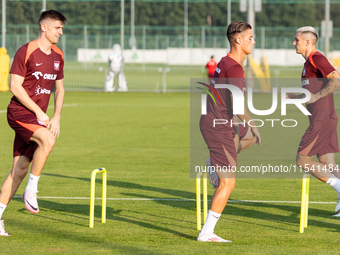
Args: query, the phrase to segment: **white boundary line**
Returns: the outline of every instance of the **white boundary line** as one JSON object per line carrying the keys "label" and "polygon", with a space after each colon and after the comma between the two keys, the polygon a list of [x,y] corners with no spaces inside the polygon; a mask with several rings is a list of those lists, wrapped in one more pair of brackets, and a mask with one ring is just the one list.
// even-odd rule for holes
{"label": "white boundary line", "polygon": [[[196,199],[186,199],[166,198],[107,198],[107,200],[129,201],[181,201],[183,202],[196,201]],[[240,203],[273,203],[294,204],[299,204],[302,202],[300,201],[280,201],[252,200],[230,200],[227,202]],[[42,196],[37,198],[43,199],[47,199],[66,200],[90,200],[90,197],[62,197]],[[335,204],[338,202],[331,202],[313,201],[309,201],[309,203],[314,204]],[[13,196],[16,198],[20,198],[23,196]],[[103,198],[94,198],[100,200]]]}
{"label": "white boundary line", "polygon": [[[76,103],[72,103],[70,104],[63,104],[63,108],[66,107],[74,107],[79,105]],[[47,107],[53,109],[54,107],[54,105],[50,105]]]}

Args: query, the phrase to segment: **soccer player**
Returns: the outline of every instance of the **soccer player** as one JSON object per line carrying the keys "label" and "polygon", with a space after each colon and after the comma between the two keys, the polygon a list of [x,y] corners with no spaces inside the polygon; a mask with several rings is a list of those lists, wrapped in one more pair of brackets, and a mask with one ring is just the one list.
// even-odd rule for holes
{"label": "soccer player", "polygon": [[[257,140],[250,127],[246,124],[245,125],[241,124],[234,124],[233,127],[235,133],[234,135],[234,139],[235,147],[237,154],[250,147],[255,144]],[[211,163],[210,156],[206,161],[208,169],[209,179],[210,184],[212,185],[215,190],[218,186],[219,184],[218,180],[218,177],[215,171],[211,171]],[[236,116],[234,116],[233,119],[233,123],[239,123],[240,119]]]}
{"label": "soccer player", "polygon": [[[303,69],[301,79],[302,83],[302,87],[311,92],[311,98],[307,103],[307,108],[310,113],[309,120],[310,124],[300,142],[296,158],[297,165],[302,167],[305,171],[310,173],[320,180],[328,184],[336,190],[338,198],[338,202],[335,209],[336,216],[340,217],[340,184],[338,168],[335,163],[334,154],[339,151],[337,132],[337,126],[338,118],[334,106],[334,99],[333,92],[337,90],[340,86],[339,74],[335,69],[321,53],[316,50],[316,43],[318,39],[318,33],[312,26],[301,27],[297,30],[293,44],[297,54],[301,54],[306,59]],[[287,98],[305,98],[304,94],[295,95],[289,92]],[[312,159],[316,154],[319,162]]]}
{"label": "soccer player", "polygon": [[[58,43],[60,37],[63,33],[63,27],[66,22],[64,15],[57,11],[53,10],[49,10],[41,13],[39,18],[40,32],[38,39],[27,44],[19,48],[14,58],[10,73],[10,91],[14,93],[7,110],[7,115],[8,123],[15,132],[13,152],[13,167],[1,186],[0,201],[0,236],[9,236],[4,227],[4,222],[1,218],[4,211],[17,190],[20,184],[28,172],[31,163],[31,170],[29,175],[28,182],[23,197],[26,209],[31,212],[37,214],[39,211],[37,200],[38,182],[47,158],[55,144],[55,139],[59,137],[61,112],[64,98],[63,75],[64,56],[61,50],[54,45]],[[53,87],[55,88],[54,97],[54,114],[51,121],[46,113],[48,106],[51,92]]]}
{"label": "soccer player", "polygon": [[[225,167],[228,169],[236,168],[237,164],[237,151],[235,146],[234,137],[235,132],[234,128],[229,125],[213,125],[214,119],[223,119],[228,120],[228,124],[233,118],[233,111],[232,104],[233,96],[229,89],[216,89],[222,101],[222,106],[216,106],[209,96],[207,100],[207,114],[201,116],[200,123],[201,132],[207,144],[210,153],[211,165],[217,167]],[[230,53],[226,56],[222,58],[218,64],[211,83],[212,87],[216,83],[220,82],[230,84],[238,87],[241,91],[245,91],[246,88],[244,72],[243,68],[241,64],[247,55],[252,52],[252,48],[255,43],[252,32],[252,28],[248,23],[236,21],[228,25],[227,35],[230,45]],[[209,242],[231,242],[220,237],[214,234],[214,228],[224,209],[236,182],[235,176],[235,172],[231,171],[221,172],[217,172],[218,180],[218,184],[213,195],[209,212],[204,225],[197,239],[198,241]],[[244,115],[237,115],[241,120],[252,125],[251,131],[256,138],[256,141],[260,146],[261,140],[260,134],[255,124],[250,117],[246,109],[244,107]]]}
{"label": "soccer player", "polygon": [[209,82],[210,82],[214,75],[216,67],[217,67],[217,63],[214,59],[214,57],[212,54],[210,61],[206,64],[205,68],[206,66],[208,74]]}

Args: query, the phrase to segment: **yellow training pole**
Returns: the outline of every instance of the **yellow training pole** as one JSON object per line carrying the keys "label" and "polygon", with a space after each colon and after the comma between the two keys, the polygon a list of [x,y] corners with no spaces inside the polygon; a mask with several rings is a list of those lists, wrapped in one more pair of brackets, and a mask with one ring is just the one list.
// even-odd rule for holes
{"label": "yellow training pole", "polygon": [[196,202],[197,224],[197,230],[201,230],[201,199],[200,190],[201,190],[200,186],[200,182],[201,172],[199,172],[196,177]]}
{"label": "yellow training pole", "polygon": [[91,185],[90,202],[90,214],[89,227],[92,228],[93,228],[94,222],[94,205],[95,189],[95,181],[96,171],[95,169],[92,173],[91,178]]}
{"label": "yellow training pole", "polygon": [[309,199],[309,190],[310,180],[310,176],[308,173],[306,183],[306,191],[305,208],[305,217],[304,228],[307,228],[308,222],[308,215]]}
{"label": "yellow training pole", "polygon": [[308,174],[304,174],[302,180],[302,184],[301,201],[300,220],[300,228],[299,232],[302,233],[304,232],[304,228],[307,227],[307,216],[306,214],[308,209],[307,196],[307,178],[309,178]]}
{"label": "yellow training pole", "polygon": [[203,222],[204,224],[207,217],[208,211],[208,206],[207,189],[207,173],[204,173],[203,176]]}
{"label": "yellow training pole", "polygon": [[206,172],[202,174],[203,173],[199,172],[196,177],[196,198],[197,224],[197,230],[201,230],[201,221],[202,223],[201,215],[201,209],[202,211],[201,204],[201,177],[203,180],[202,179],[203,186],[203,223],[204,223],[207,217],[208,209],[207,189],[207,180],[206,176],[207,174]]}
{"label": "yellow training pole", "polygon": [[90,203],[90,212],[89,227],[92,228],[93,228],[94,224],[94,211],[95,191],[95,184],[96,174],[101,172],[102,174],[102,218],[101,222],[104,223],[106,222],[106,194],[107,182],[107,178],[106,169],[104,168],[100,168],[92,171],[91,180],[91,184]]}
{"label": "yellow training pole", "polygon": [[102,221],[100,222],[105,223],[106,221],[106,199],[107,179],[107,175],[106,170],[107,169],[103,168],[102,173]]}

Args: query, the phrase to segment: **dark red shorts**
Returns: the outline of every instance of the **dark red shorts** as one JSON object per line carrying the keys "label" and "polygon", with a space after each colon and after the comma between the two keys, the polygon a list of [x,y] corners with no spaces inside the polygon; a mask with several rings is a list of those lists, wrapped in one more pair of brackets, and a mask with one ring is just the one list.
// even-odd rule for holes
{"label": "dark red shorts", "polygon": [[234,142],[233,135],[233,131],[231,128],[230,132],[211,132],[201,129],[201,132],[210,152],[211,165],[217,167],[217,166],[222,167],[227,167],[235,166],[236,168],[237,162],[237,155]]}
{"label": "dark red shorts", "polygon": [[338,140],[337,133],[337,124],[338,120],[334,119],[328,119],[324,120],[317,121],[309,126],[301,140],[299,145],[298,154],[305,156],[312,156],[316,155],[319,156],[330,153],[334,153],[339,152]]}
{"label": "dark red shorts", "polygon": [[32,159],[35,151],[37,147],[37,143],[30,141],[30,140],[35,131],[41,128],[47,128],[40,120],[39,121],[33,113],[25,109],[24,110],[10,104],[7,110],[7,118],[9,126],[15,131],[15,136],[13,150],[13,157],[23,155],[28,157]]}

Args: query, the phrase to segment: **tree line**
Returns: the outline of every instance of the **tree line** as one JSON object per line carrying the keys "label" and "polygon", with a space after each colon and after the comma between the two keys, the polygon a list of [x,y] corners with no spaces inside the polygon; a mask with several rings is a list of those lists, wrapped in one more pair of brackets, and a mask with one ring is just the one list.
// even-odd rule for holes
{"label": "tree line", "polygon": [[[324,18],[324,4],[316,4],[312,2],[311,4],[272,4],[268,3],[262,4],[262,12],[256,13],[255,24],[258,27],[298,27],[308,25],[320,27],[321,22]],[[62,12],[66,16],[68,21],[68,25],[89,25],[112,26],[120,26],[121,12],[120,5],[120,1],[87,2],[83,1],[75,2],[57,2],[47,1],[47,9],[55,9]],[[184,25],[184,3],[174,2],[141,2],[135,1],[135,26],[173,26],[180,27]],[[188,25],[194,27],[206,26],[207,28],[212,27],[222,27],[226,29],[228,17],[227,2],[216,2],[210,1],[205,3],[197,2],[189,2],[188,7]],[[42,7],[42,2],[24,1],[7,1],[7,15],[6,19],[8,25],[37,24],[37,20]],[[247,20],[246,13],[239,11],[239,3],[233,1],[231,9],[231,20]],[[334,27],[340,27],[340,4],[331,4],[331,17]],[[131,1],[126,1],[125,6],[125,25],[130,26]],[[73,32],[81,34],[84,31],[80,29]]]}

